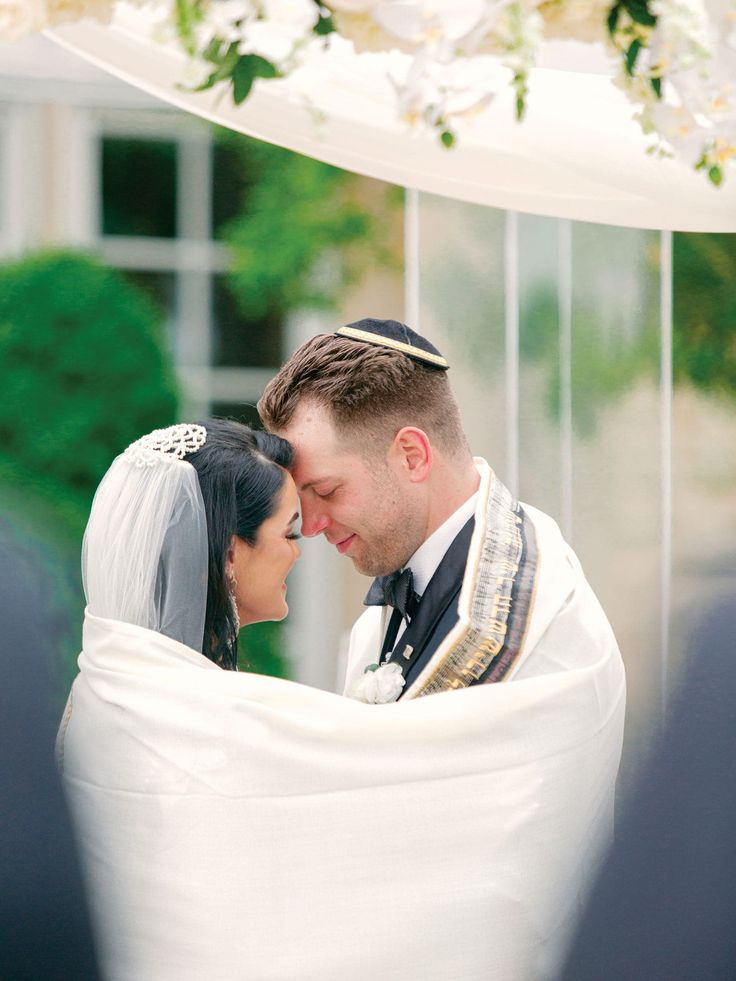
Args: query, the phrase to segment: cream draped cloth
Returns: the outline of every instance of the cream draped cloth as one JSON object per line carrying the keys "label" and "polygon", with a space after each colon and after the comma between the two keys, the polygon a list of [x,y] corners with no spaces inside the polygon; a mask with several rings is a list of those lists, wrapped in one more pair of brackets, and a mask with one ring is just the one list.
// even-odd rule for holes
{"label": "cream draped cloth", "polygon": [[[222,671],[197,652],[157,632],[87,614],[77,676],[59,734],[58,755],[80,835],[108,981],[420,981],[532,981],[554,971],[610,826],[614,785],[621,749],[625,689],[619,650],[578,568],[570,567],[557,610],[536,610],[529,629],[534,646],[546,651],[537,674],[532,671],[534,648],[526,657],[525,677],[381,705],[370,705],[279,679]],[[538,544],[544,568],[544,537]]]}

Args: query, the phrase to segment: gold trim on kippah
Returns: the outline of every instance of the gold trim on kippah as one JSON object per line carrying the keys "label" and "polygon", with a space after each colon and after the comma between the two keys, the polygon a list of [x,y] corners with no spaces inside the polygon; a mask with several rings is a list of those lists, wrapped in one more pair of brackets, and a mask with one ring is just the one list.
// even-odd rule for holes
{"label": "gold trim on kippah", "polygon": [[449,368],[449,364],[442,356],[433,354],[415,346],[381,336],[375,333],[346,326],[337,329],[336,334],[368,342],[379,346],[383,346],[397,350],[405,354],[413,356],[443,368]]}

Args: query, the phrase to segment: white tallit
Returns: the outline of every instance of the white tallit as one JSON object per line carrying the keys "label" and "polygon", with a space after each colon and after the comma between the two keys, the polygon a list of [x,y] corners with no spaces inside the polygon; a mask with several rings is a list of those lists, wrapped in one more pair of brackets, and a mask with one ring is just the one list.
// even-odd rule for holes
{"label": "white tallit", "polygon": [[561,567],[561,540],[540,520],[536,526],[543,573],[558,577],[559,587],[534,608],[524,660],[511,681],[373,706],[283,680],[224,671],[176,640],[137,626],[87,615],[79,671],[60,732],[58,748],[64,779],[79,826],[107,977],[111,981],[493,981],[529,981],[546,977],[557,963],[609,825],[623,730],[624,677],[613,635],[576,563],[568,556]]}

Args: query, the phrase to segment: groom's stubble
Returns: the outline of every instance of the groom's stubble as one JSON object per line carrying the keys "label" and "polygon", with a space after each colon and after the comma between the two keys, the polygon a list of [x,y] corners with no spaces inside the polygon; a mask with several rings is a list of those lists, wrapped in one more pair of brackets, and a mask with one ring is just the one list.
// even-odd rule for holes
{"label": "groom's stubble", "polygon": [[356,570],[364,575],[373,577],[388,574],[403,567],[421,544],[424,538],[423,530],[427,526],[421,516],[417,514],[413,503],[407,500],[399,481],[387,465],[374,462],[371,471],[373,478],[370,494],[374,519],[366,524],[365,536],[359,539],[355,552],[351,557]]}

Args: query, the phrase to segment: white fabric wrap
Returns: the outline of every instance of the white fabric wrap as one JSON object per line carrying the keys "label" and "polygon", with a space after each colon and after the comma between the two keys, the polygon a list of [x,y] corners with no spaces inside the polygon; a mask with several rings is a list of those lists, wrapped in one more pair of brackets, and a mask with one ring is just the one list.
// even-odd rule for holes
{"label": "white fabric wrap", "polygon": [[87,614],[81,660],[58,745],[64,779],[79,823],[108,981],[414,981],[529,981],[546,977],[555,968],[611,823],[614,785],[622,743],[625,685],[621,661],[611,630],[577,563],[551,520],[530,509],[537,530],[542,577],[521,665],[511,681],[374,706],[282,680],[223,672],[198,653],[158,633]]}

